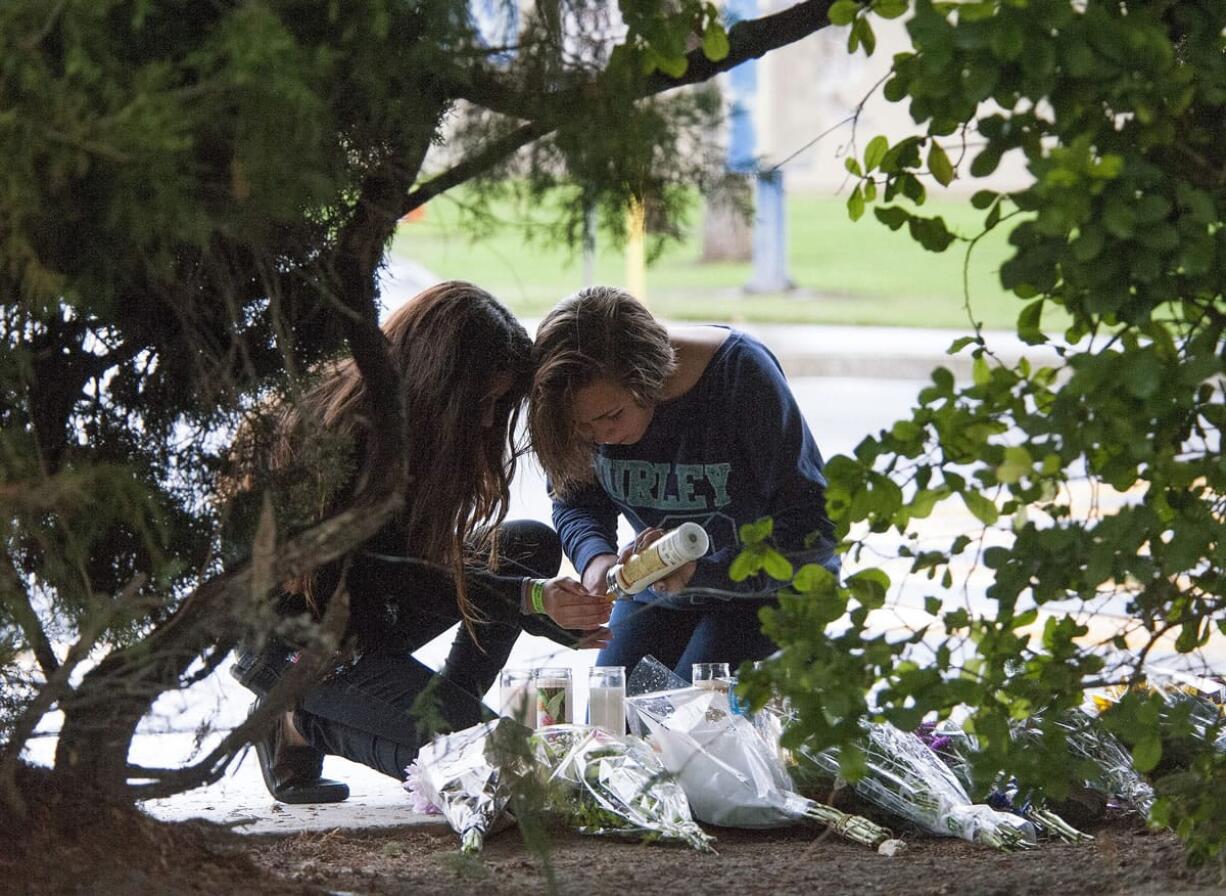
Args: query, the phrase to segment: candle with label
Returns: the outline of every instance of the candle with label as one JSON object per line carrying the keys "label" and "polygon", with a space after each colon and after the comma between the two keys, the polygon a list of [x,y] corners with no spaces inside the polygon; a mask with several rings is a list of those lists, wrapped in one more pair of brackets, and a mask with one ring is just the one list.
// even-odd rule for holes
{"label": "candle with label", "polygon": [[536,697],[536,727],[573,722],[573,685],[571,669],[558,667],[537,669],[534,678],[534,685]]}
{"label": "candle with label", "polygon": [[608,572],[606,582],[610,592],[620,596],[637,594],[682,566],[705,555],[710,545],[709,537],[704,529],[696,523],[687,522],[665,534],[641,551],[634,553],[623,563],[614,565]]}

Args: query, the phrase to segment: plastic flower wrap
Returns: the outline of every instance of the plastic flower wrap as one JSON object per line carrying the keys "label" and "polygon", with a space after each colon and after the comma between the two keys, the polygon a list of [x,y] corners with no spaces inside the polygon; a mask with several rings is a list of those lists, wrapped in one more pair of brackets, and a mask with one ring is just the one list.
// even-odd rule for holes
{"label": "plastic flower wrap", "polygon": [[548,790],[546,810],[584,833],[679,841],[701,851],[711,851],[711,839],[694,821],[685,795],[644,741],[631,736],[615,736],[602,729],[575,725],[555,725],[538,729],[529,740],[536,763],[535,772]]}
{"label": "plastic flower wrap", "polygon": [[530,730],[510,719],[500,718],[451,734],[441,735],[421,748],[409,779],[404,784],[415,801],[429,803],[438,808],[461,839],[461,851],[471,854],[482,850],[486,835],[493,831],[511,796],[516,760],[516,742],[522,745]]}
{"label": "plastic flower wrap", "polygon": [[[1123,685],[1103,689],[1090,697],[1094,713],[1101,714],[1109,710],[1133,689],[1157,694],[1165,704],[1162,715],[1165,723],[1178,717],[1194,738],[1212,745],[1218,752],[1226,752],[1226,690],[1220,680],[1150,664],[1143,666],[1144,682],[1136,685]],[[1164,742],[1164,754],[1178,744]],[[1186,764],[1186,757],[1176,759],[1176,764]]]}
{"label": "plastic flower wrap", "polygon": [[[885,723],[866,723],[859,746],[864,755],[866,774],[851,785],[856,794],[873,805],[913,823],[935,835],[952,836],[1006,850],[1030,848],[1036,841],[1035,826],[1023,818],[998,811],[987,805],[973,803],[953,771],[915,735]],[[793,775],[808,781],[836,781],[840,770],[838,748],[816,751],[802,746],[789,752],[796,769]],[[762,711],[775,718],[758,721],[756,727],[763,733],[775,732],[779,737],[789,722],[790,711],[776,702]]]}
{"label": "plastic flower wrap", "polygon": [[[1099,772],[1087,783],[1124,807],[1148,816],[1155,798],[1153,789],[1138,773],[1126,748],[1093,717],[1079,710],[1070,710],[1060,716],[1056,724],[1064,732],[1069,750],[1075,755],[1093,762]],[[1039,737],[1040,718],[1032,717],[1027,723],[1015,729],[1013,733],[1016,738]]]}
{"label": "plastic flower wrap", "polygon": [[850,815],[797,794],[772,745],[767,743],[745,717],[730,712],[728,692],[690,687],[628,697],[633,714],[660,748],[664,766],[677,777],[698,820],[715,825],[754,829],[783,827],[804,819],[822,823],[844,837],[893,855],[904,845],[893,838],[889,831],[859,816]]}
{"label": "plastic flower wrap", "polygon": [[[1015,778],[1002,772],[987,797],[986,804],[1002,812],[1011,812],[1031,822],[1041,832],[1045,832],[1071,843],[1089,842],[1095,839],[1072,826],[1044,802],[1022,792]],[[915,733],[953,772],[968,793],[972,791],[971,758],[979,749],[977,741],[972,734],[949,722],[939,725],[924,723]]]}

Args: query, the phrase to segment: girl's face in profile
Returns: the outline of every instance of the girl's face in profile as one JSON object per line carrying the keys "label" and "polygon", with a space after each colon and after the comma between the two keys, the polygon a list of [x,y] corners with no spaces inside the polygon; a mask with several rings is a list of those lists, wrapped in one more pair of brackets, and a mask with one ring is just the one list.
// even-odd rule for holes
{"label": "girl's face in profile", "polygon": [[572,412],[573,421],[581,436],[596,444],[635,444],[643,437],[654,415],[654,408],[640,405],[629,390],[607,379],[599,379],[575,391]]}

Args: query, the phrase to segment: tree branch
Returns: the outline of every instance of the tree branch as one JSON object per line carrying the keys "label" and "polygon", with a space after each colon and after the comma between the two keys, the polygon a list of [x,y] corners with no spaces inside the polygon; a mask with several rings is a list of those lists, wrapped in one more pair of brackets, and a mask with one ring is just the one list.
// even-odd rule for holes
{"label": "tree branch", "polygon": [[122,612],[144,584],[144,574],[136,576],[116,597],[114,601],[99,608],[81,627],[77,641],[70,648],[63,662],[48,679],[14,724],[6,747],[0,754],[0,798],[15,817],[24,818],[26,813],[25,803],[16,784],[17,765],[28,740],[42,718],[51,707],[70,687],[70,677],[80,663],[89,656],[99,638],[116,616]]}
{"label": "tree branch", "polygon": [[[548,94],[521,91],[505,83],[486,70],[479,70],[449,84],[451,95],[498,113],[529,122],[517,130],[497,140],[428,181],[405,197],[402,214],[411,211],[435,196],[463,183],[507,158],[527,144],[547,135],[584,103],[586,94],[599,84],[603,73],[598,73],[592,81]],[[701,47],[688,52],[686,74],[673,78],[658,72],[645,80],[634,99],[642,99],[684,86],[700,83],[741,64],[809,36],[829,24],[828,11],[834,0],[805,0],[780,12],[735,24],[728,32],[730,51],[720,62],[709,61]]]}
{"label": "tree branch", "polygon": [[[201,652],[216,643],[231,640],[242,634],[243,605],[252,599],[252,569],[249,563],[204,582],[187,598],[171,618],[138,644],[110,653],[82,681],[69,701],[60,701],[66,716],[57,747],[55,768],[67,777],[79,771],[91,785],[118,791],[126,788],[126,759],[135,727],[155,698],[167,688],[174,687]],[[281,581],[339,558],[374,535],[403,501],[403,494],[394,491],[377,502],[355,505],[296,536],[279,549],[272,580]],[[90,708],[104,706],[104,713]]]}
{"label": "tree branch", "polygon": [[548,133],[552,128],[540,123],[529,123],[497,140],[411,192],[405,197],[404,204],[405,213],[417,208],[436,196],[461,184],[491,167]]}
{"label": "tree branch", "polygon": [[346,571],[342,572],[338,586],[333,593],[311,643],[301,651],[298,661],[288,668],[256,709],[239,725],[230,731],[210,754],[193,765],[177,769],[153,769],[129,767],[127,775],[156,778],[156,782],[132,787],[133,797],[139,800],[164,797],[216,782],[239,750],[278,722],[278,717],[303,694],[323,667],[326,659],[342,640],[349,615],[349,596],[346,583]]}
{"label": "tree branch", "polygon": [[45,677],[50,678],[60,667],[47,635],[30,600],[29,595],[9,554],[6,550],[0,556],[0,599],[11,606],[13,615],[26,638]]}
{"label": "tree branch", "polygon": [[686,85],[700,83],[750,60],[759,58],[767,53],[805,38],[829,24],[828,11],[834,0],[807,0],[776,13],[755,19],[738,22],[728,32],[730,49],[728,55],[718,62],[713,62],[706,57],[700,46],[687,54],[688,65],[685,74],[678,78],[672,78],[657,72],[649,78],[644,96],[652,95]]}

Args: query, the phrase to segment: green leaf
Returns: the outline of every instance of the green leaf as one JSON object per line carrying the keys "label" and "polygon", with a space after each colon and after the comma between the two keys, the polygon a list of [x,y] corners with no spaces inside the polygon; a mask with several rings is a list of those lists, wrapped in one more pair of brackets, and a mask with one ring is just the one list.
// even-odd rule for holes
{"label": "green leaf", "polygon": [[811,563],[803,566],[797,571],[792,583],[793,590],[803,593],[811,593],[824,588],[835,580],[833,573],[818,564]]}
{"label": "green leaf", "polygon": [[921,489],[917,492],[910,505],[910,514],[912,518],[921,519],[928,517],[938,502],[946,497],[949,493],[948,489],[943,486],[935,489]]}
{"label": "green leaf", "polygon": [[972,378],[976,386],[987,386],[991,381],[991,370],[986,359],[982,353],[978,353],[975,358],[972,365]]}
{"label": "green leaf", "polygon": [[901,16],[908,10],[908,4],[907,0],[873,0],[871,7],[873,12],[879,16],[886,19],[893,19]]}
{"label": "green leaf", "polygon": [[856,573],[846,579],[846,585],[859,603],[869,609],[876,609],[884,605],[890,582],[889,577],[882,570],[871,568]]}
{"label": "green leaf", "polygon": [[953,181],[955,174],[951,161],[943,148],[933,139],[930,144],[927,163],[929,170],[937,181],[943,186],[947,186]]}
{"label": "green leaf", "polygon": [[742,543],[748,545],[759,544],[772,535],[773,531],[773,517],[763,517],[756,521],[744,524],[740,528],[739,532]]}
{"label": "green leaf", "polygon": [[1128,364],[1124,372],[1124,383],[1130,393],[1139,399],[1145,399],[1155,395],[1162,384],[1163,365],[1152,357],[1140,357]]}
{"label": "green leaf", "polygon": [[995,171],[1001,159],[1001,150],[994,145],[989,145],[977,155],[971,164],[970,173],[975,177],[986,177]]}
{"label": "green leaf", "polygon": [[976,491],[966,490],[961,493],[964,502],[968,510],[985,525],[993,525],[999,519],[999,511],[994,502]]}
{"label": "green leaf", "polygon": [[848,51],[853,54],[862,44],[866,55],[871,56],[876,46],[876,36],[867,18],[862,16],[855,19],[851,24],[851,28],[848,40]]}
{"label": "green leaf", "polygon": [[1105,234],[1102,228],[1093,223],[1083,227],[1071,246],[1074,258],[1078,261],[1084,263],[1089,262],[1099,255],[1105,245]]}
{"label": "green leaf", "polygon": [[907,211],[897,206],[878,206],[874,208],[874,215],[892,230],[898,230],[912,217]]}
{"label": "green leaf", "polygon": [[885,84],[882,90],[882,94],[885,99],[890,102],[899,102],[907,97],[907,83],[901,77],[891,77]]}
{"label": "green leaf", "polygon": [[986,230],[991,230],[998,224],[1001,218],[1002,210],[1002,203],[995,203],[991,208],[985,219],[984,226]]}
{"label": "green leaf", "polygon": [[860,39],[864,46],[866,55],[871,56],[875,50],[876,44],[876,36],[871,24],[867,18],[862,17],[852,26],[860,31]]}
{"label": "green leaf", "polygon": [[854,0],[837,0],[829,9],[827,14],[830,24],[837,26],[849,25],[860,11],[860,5]]}
{"label": "green leaf", "polygon": [[889,143],[886,137],[881,135],[877,135],[870,140],[866,148],[864,155],[865,170],[870,172],[876,169],[884,158],[889,148]]}
{"label": "green leaf", "polygon": [[1033,461],[1027,449],[1022,446],[1010,446],[1005,448],[1004,457],[1004,462],[998,466],[995,471],[996,476],[999,481],[1008,484],[1016,483],[1033,471]]}
{"label": "green leaf", "polygon": [[1041,329],[1041,317],[1045,300],[1040,299],[1025,306],[1019,315],[1017,330],[1019,338],[1028,345],[1036,345],[1046,343],[1048,339]]}
{"label": "green leaf", "polygon": [[990,43],[995,55],[1001,59],[1010,61],[1018,58],[1024,50],[1024,37],[1020,27],[1014,21],[1003,21],[992,31]]}
{"label": "green leaf", "polygon": [[1132,237],[1135,231],[1137,215],[1134,207],[1129,203],[1119,200],[1113,199],[1105,204],[1102,220],[1107,232],[1120,239],[1128,239]]}
{"label": "green leaf", "polygon": [[1148,772],[1156,767],[1162,756],[1162,743],[1158,734],[1151,732],[1141,737],[1132,748],[1132,758],[1137,771],[1144,773]]}
{"label": "green leaf", "polygon": [[907,222],[912,238],[919,242],[926,250],[934,252],[942,252],[954,241],[954,235],[948,230],[942,217],[929,218],[913,217]]}
{"label": "green leaf", "polygon": [[688,59],[685,55],[669,56],[657,53],[655,61],[657,67],[667,75],[673,78],[680,78],[684,76],[688,67]]}
{"label": "green leaf", "polygon": [[735,582],[743,581],[755,572],[758,567],[757,559],[752,551],[742,551],[732,562],[729,567],[729,578]]}
{"label": "green leaf", "polygon": [[971,198],[971,203],[974,208],[978,210],[984,210],[991,206],[996,201],[1000,194],[995,191],[989,190],[981,190],[974,193]]}
{"label": "green leaf", "polygon": [[793,567],[790,561],[775,549],[768,549],[763,558],[763,565],[766,572],[771,578],[780,581],[790,581],[793,576]]}
{"label": "green leaf", "polygon": [[858,185],[852,192],[847,202],[849,216],[853,222],[858,220],[863,216],[865,209],[865,202],[861,189]]}
{"label": "green leaf", "polygon": [[714,62],[720,62],[728,56],[730,49],[728,38],[724,27],[717,21],[712,20],[708,24],[703,35],[703,52],[708,59]]}

